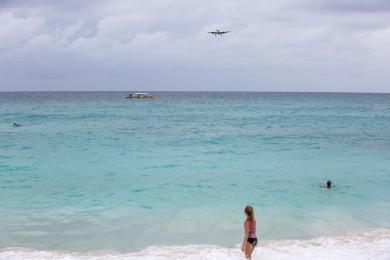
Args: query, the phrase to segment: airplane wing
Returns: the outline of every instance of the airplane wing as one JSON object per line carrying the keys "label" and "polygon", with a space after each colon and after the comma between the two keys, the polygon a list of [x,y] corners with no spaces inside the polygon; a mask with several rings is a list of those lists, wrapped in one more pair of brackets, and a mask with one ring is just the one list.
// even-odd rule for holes
{"label": "airplane wing", "polygon": [[224,33],[229,33],[231,31],[224,31],[220,33],[226,34]]}

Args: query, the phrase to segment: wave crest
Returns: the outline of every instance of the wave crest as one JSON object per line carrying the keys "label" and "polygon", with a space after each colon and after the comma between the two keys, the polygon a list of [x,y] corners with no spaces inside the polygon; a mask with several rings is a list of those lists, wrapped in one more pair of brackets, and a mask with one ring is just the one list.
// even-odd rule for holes
{"label": "wave crest", "polygon": [[[325,237],[306,240],[263,241],[260,241],[259,246],[254,252],[253,259],[390,259],[390,229],[382,229],[364,233],[338,237]],[[135,260],[139,259],[156,260],[181,259],[189,260],[202,259],[212,260],[217,259],[243,259],[243,255],[239,248],[239,245],[233,248],[228,248],[211,245],[187,245],[185,246],[152,246],[138,252],[121,253],[107,252],[72,253],[68,252],[52,251],[44,251],[30,250],[22,248],[6,248],[0,250],[0,259],[108,259],[128,259]]]}

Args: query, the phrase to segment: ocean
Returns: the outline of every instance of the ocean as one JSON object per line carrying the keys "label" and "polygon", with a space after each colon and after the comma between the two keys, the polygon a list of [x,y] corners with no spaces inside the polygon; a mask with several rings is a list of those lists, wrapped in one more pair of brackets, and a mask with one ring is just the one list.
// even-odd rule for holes
{"label": "ocean", "polygon": [[[305,93],[207,92],[153,92],[154,100],[125,99],[127,92],[2,92],[0,96],[0,259],[17,258],[83,258],[175,259],[241,259],[240,244],[243,238],[244,205],[250,204],[255,208],[259,245],[253,257],[271,259],[335,258],[346,259],[390,259],[390,94]],[[330,189],[320,188],[329,178],[335,186]],[[13,122],[21,123],[22,127],[12,127]]]}

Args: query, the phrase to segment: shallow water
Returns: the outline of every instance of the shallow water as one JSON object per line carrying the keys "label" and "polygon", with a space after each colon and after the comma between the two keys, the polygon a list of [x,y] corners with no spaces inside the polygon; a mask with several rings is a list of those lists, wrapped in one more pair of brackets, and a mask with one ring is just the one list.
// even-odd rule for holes
{"label": "shallow water", "polygon": [[[253,253],[253,259],[288,260],[295,259],[300,260],[305,259],[309,260],[314,259],[367,259],[386,260],[390,258],[390,230],[377,230],[371,232],[335,238],[321,238],[299,241],[295,240],[277,241],[262,241],[260,247],[256,248]],[[25,259],[64,259],[68,260],[77,259],[131,259],[136,260],[140,259],[155,260],[168,260],[175,259],[196,260],[203,259],[212,260],[227,259],[234,260],[243,259],[243,254],[240,250],[238,245],[233,248],[228,248],[210,245],[187,245],[184,246],[149,247],[141,251],[128,253],[104,252],[73,253],[57,251],[42,251],[11,248],[0,250],[0,259],[12,259],[16,258]]]}
{"label": "shallow water", "polygon": [[[127,100],[124,92],[69,93],[0,93],[0,248],[21,247],[42,250],[59,250],[77,252],[104,250],[124,252],[138,251],[149,246],[204,244],[233,248],[242,238],[243,205],[253,204],[257,212],[258,232],[261,239],[277,241],[288,239],[309,239],[323,236],[332,237],[390,227],[390,95],[379,94],[249,93],[155,93],[158,98],[154,100]],[[330,190],[319,188],[330,177],[336,186]],[[13,122],[20,122],[24,127],[11,128]]]}

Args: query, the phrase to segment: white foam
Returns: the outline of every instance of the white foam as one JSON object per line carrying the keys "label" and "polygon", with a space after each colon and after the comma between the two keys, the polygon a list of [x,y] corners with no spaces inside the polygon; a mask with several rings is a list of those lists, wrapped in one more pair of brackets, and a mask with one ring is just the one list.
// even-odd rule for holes
{"label": "white foam", "polygon": [[[306,240],[264,241],[260,241],[260,245],[255,251],[253,255],[253,259],[390,259],[390,230],[384,229],[366,233],[334,238],[329,237]],[[120,254],[111,252],[71,253],[52,251],[43,251],[29,250],[21,248],[7,248],[0,250],[0,259],[60,259],[64,260],[83,259],[127,259],[136,260],[140,259],[153,260],[183,259],[187,260],[204,259],[210,260],[219,259],[244,259],[243,255],[238,246],[234,248],[227,248],[209,245],[188,245],[183,246],[149,247],[141,251]]]}

